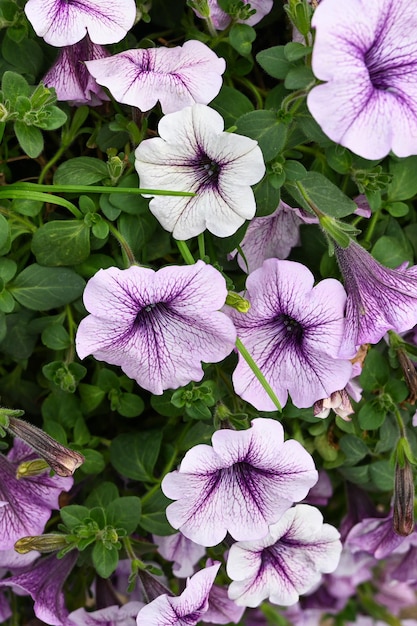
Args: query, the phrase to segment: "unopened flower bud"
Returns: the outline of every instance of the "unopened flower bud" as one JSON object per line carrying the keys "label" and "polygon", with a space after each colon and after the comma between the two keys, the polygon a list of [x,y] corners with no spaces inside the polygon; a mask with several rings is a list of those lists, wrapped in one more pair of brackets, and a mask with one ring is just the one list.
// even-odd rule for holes
{"label": "unopened flower bud", "polygon": [[226,304],[237,310],[238,312],[242,313],[246,313],[250,310],[250,305],[249,301],[244,298],[237,293],[230,291],[229,290],[226,299]]}
{"label": "unopened flower bud", "polygon": [[81,466],[84,461],[84,457],[78,452],[70,449],[62,445],[39,428],[25,421],[9,416],[9,424],[5,427],[8,432],[22,440],[30,446],[39,456],[43,458],[46,462],[59,476],[66,477],[71,476],[77,468]]}
{"label": "unopened flower bud", "polygon": [[46,534],[44,535],[23,537],[16,542],[14,546],[15,551],[21,554],[26,554],[32,551],[37,551],[43,553],[55,552],[67,546],[66,535],[60,534]]}
{"label": "unopened flower bud", "polygon": [[417,374],[416,367],[407,354],[404,349],[397,349],[397,355],[399,363],[403,372],[405,381],[410,393],[407,401],[411,404],[415,404],[417,397]]}
{"label": "unopened flower bud", "polygon": [[414,530],[414,492],[415,494],[412,466],[406,457],[401,465],[398,461],[395,470],[394,498],[393,511],[393,529],[396,534],[403,536],[409,536]]}

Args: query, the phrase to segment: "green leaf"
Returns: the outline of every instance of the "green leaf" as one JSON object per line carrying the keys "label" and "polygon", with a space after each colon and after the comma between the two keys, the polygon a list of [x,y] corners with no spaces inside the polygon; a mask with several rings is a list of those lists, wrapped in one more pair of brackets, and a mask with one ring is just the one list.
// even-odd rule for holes
{"label": "green leaf", "polygon": [[85,413],[89,413],[98,407],[104,398],[105,396],[105,391],[100,388],[100,387],[83,383],[81,383],[78,387],[81,399],[83,411],[85,411]]}
{"label": "green leaf", "polygon": [[153,471],[159,454],[162,438],[162,432],[158,430],[130,434],[125,433],[118,436],[113,440],[110,449],[110,457],[113,467],[122,475],[135,480],[143,482],[153,481]]}
{"label": "green leaf", "polygon": [[173,405],[171,401],[172,391],[168,390],[161,395],[151,395],[151,405],[154,410],[161,415],[167,417],[180,417],[183,413],[183,408],[178,408]]}
{"label": "green leaf", "polygon": [[311,53],[312,49],[311,47],[298,42],[288,42],[284,48],[285,56],[290,62],[299,60]]}
{"label": "green leaf", "polygon": [[71,269],[67,268],[55,268],[43,267],[36,264],[32,264],[24,269],[8,287],[16,300],[23,306],[31,310],[44,311],[70,303],[81,295],[85,285],[85,281]]}
{"label": "green leaf", "polygon": [[378,490],[383,491],[392,491],[394,488],[394,468],[392,464],[387,460],[381,460],[374,463],[370,465],[369,470],[370,478],[373,484]]}
{"label": "green leaf", "polygon": [[103,578],[107,578],[116,570],[119,560],[119,553],[116,547],[106,544],[98,540],[93,547],[92,556],[93,564],[99,576]]}
{"label": "green leaf", "polygon": [[[18,70],[20,75],[25,74],[31,82],[38,76],[42,70],[42,65],[44,57],[42,50],[38,43],[26,36],[19,42],[12,40],[9,36],[5,36],[3,40],[1,51],[4,59]],[[26,92],[26,88],[23,84],[23,90],[19,94],[29,95],[30,91]],[[17,8],[16,3],[14,8]]]}
{"label": "green leaf", "polygon": [[225,122],[225,128],[235,125],[236,120],[244,114],[254,110],[254,107],[250,99],[238,90],[223,84],[222,89],[216,98],[210,103],[210,107],[213,108],[221,114]]}
{"label": "green leaf", "polygon": [[339,471],[346,480],[355,484],[364,485],[369,482],[369,465],[361,465],[363,466],[347,467],[340,467],[338,471]]}
{"label": "green leaf", "polygon": [[295,182],[287,180],[285,187],[298,204],[297,205],[311,212],[311,209],[305,197],[306,195],[320,211],[329,216],[339,218],[353,214],[356,209],[356,205],[354,201],[349,198],[334,184],[323,175],[318,172],[310,171],[305,177]]}
{"label": "green leaf", "polygon": [[134,394],[128,393],[122,393],[119,399],[119,403],[117,408],[117,412],[124,417],[129,418],[137,417],[139,415],[144,411],[145,406],[143,400],[138,396]]}
{"label": "green leaf", "polygon": [[99,159],[91,157],[77,157],[68,160],[61,164],[57,169],[54,175],[54,184],[59,185],[92,185],[101,181],[108,177],[108,171],[105,162]]}
{"label": "green leaf", "polygon": [[256,38],[256,30],[247,24],[239,23],[234,23],[229,33],[229,40],[230,44],[237,52],[243,56],[248,56],[251,52],[252,47],[252,43]]}
{"label": "green leaf", "polygon": [[251,138],[257,140],[262,151],[265,161],[270,161],[280,153],[284,148],[288,133],[288,125],[279,120],[275,111],[258,110],[247,113],[239,118],[236,122],[238,132]]}
{"label": "green leaf", "polygon": [[260,66],[272,77],[284,80],[288,72],[294,65],[286,58],[285,50],[285,46],[275,46],[260,52],[256,55],[256,59]]}
{"label": "green leaf", "polygon": [[4,216],[0,214],[0,254],[7,254],[9,251],[11,243],[11,236],[9,222]]}
{"label": "green leaf", "polygon": [[115,484],[108,481],[101,483],[101,484],[89,494],[85,502],[86,506],[90,508],[97,507],[101,507],[107,509],[108,505],[114,500],[119,499],[119,493],[117,488]]}
{"label": "green leaf", "polygon": [[396,268],[406,261],[413,263],[413,256],[411,248],[409,245],[408,241],[400,240],[393,237],[385,236],[381,236],[372,248],[372,256],[386,267],[392,268]]}
{"label": "green leaf", "polygon": [[388,203],[384,205],[384,209],[389,212],[390,216],[397,218],[406,216],[409,212],[409,206],[404,202],[391,202],[393,203]]}
{"label": "green leaf", "polygon": [[278,206],[280,199],[280,188],[276,188],[272,185],[270,176],[266,176],[258,183],[253,188],[256,202],[257,210],[256,216],[258,217],[270,215]]}
{"label": "green leaf", "polygon": [[84,449],[82,452],[85,457],[85,461],[80,469],[84,474],[97,474],[101,473],[104,469],[106,465],[102,454],[96,450]]}
{"label": "green leaf", "polygon": [[382,408],[378,402],[369,402],[362,406],[358,414],[358,420],[360,427],[364,430],[375,430],[379,428],[383,423],[386,417],[386,412]]}
{"label": "green leaf", "polygon": [[372,392],[381,389],[388,381],[390,374],[388,363],[380,353],[375,349],[371,349],[367,354],[360,378],[360,386],[366,391]]}
{"label": "green leaf", "polygon": [[342,437],[339,441],[340,446],[342,450],[346,457],[344,465],[355,465],[367,455],[369,451],[367,446],[362,439],[352,434],[347,434]]}
{"label": "green leaf", "polygon": [[75,265],[81,263],[88,258],[90,251],[90,231],[83,221],[77,220],[68,221],[58,220],[47,223],[39,228],[33,236],[31,249],[36,258],[37,262],[41,265],[50,266],[58,266]]}
{"label": "green leaf", "polygon": [[0,351],[18,361],[29,358],[35,347],[37,338],[37,334],[32,331],[28,325],[34,314],[24,309],[15,313],[11,313],[7,315],[5,320],[7,328],[6,333],[0,345]]}
{"label": "green leaf", "polygon": [[71,343],[71,340],[67,330],[63,326],[59,324],[52,324],[46,328],[42,333],[41,338],[44,345],[53,350],[64,350],[70,347]]}
{"label": "green leaf", "polygon": [[289,90],[303,89],[307,87],[316,80],[310,67],[302,65],[293,68],[289,70],[285,78],[284,87]]}
{"label": "green leaf", "polygon": [[61,518],[64,524],[71,530],[83,523],[89,516],[89,510],[87,507],[78,505],[69,505],[61,508],[60,512]]}
{"label": "green leaf", "polygon": [[417,168],[417,156],[410,156],[397,161],[391,158],[389,168],[389,170],[392,176],[392,179],[388,187],[388,199],[398,201],[410,199],[417,193],[417,178],[416,174]]}
{"label": "green leaf", "polygon": [[133,533],[136,529],[139,523],[141,516],[141,499],[135,496],[128,496],[114,499],[106,508],[107,522],[117,528],[123,528],[127,534]]}
{"label": "green leaf", "polygon": [[12,107],[19,96],[30,96],[31,90],[29,85],[27,81],[19,74],[15,72],[11,71],[6,71],[3,75],[1,86],[2,91],[5,99],[10,101]]}
{"label": "green leaf", "polygon": [[59,128],[64,125],[67,120],[67,115],[59,107],[55,106],[48,106],[43,109],[44,119],[37,125],[44,130],[54,130]]}
{"label": "green leaf", "polygon": [[14,132],[22,150],[31,158],[37,158],[41,153],[43,151],[44,143],[43,137],[41,131],[36,126],[29,126],[19,120],[14,123]]}
{"label": "green leaf", "polygon": [[142,498],[142,515],[140,521],[140,525],[145,531],[162,536],[173,534],[174,530],[167,521],[165,512],[167,507],[172,501],[167,498],[162,492],[161,489],[159,489],[149,497]]}

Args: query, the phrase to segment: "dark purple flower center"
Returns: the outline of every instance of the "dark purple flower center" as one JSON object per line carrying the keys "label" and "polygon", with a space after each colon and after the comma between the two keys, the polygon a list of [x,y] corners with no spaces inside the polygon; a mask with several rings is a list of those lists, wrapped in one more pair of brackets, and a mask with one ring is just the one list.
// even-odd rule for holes
{"label": "dark purple flower center", "polygon": [[377,50],[377,46],[373,46],[366,52],[364,60],[369,73],[370,80],[374,88],[380,90],[387,90],[390,86],[390,68],[386,67],[382,62]]}
{"label": "dark purple flower center", "polygon": [[147,326],[158,318],[165,316],[167,312],[167,307],[165,303],[150,303],[143,307],[137,314],[135,318],[133,326],[136,328],[140,327]]}
{"label": "dark purple flower center", "polygon": [[212,160],[205,154],[198,159],[197,165],[199,173],[199,180],[202,187],[206,187],[210,186],[217,187],[218,180],[221,167],[218,163]]}
{"label": "dark purple flower center", "polygon": [[303,326],[296,320],[288,315],[283,313],[276,316],[274,321],[278,323],[281,327],[288,340],[292,343],[298,345],[302,343],[304,332]]}

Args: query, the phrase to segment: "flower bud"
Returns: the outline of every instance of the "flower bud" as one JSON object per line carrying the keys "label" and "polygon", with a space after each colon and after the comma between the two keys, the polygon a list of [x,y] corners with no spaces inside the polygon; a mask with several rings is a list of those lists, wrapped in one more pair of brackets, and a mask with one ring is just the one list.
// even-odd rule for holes
{"label": "flower bud", "polygon": [[398,461],[395,470],[394,498],[393,511],[393,529],[396,534],[403,536],[409,536],[414,530],[414,484],[412,466],[406,457],[401,465]]}
{"label": "flower bud", "polygon": [[44,534],[46,535],[34,536],[27,536],[20,539],[14,544],[14,550],[20,554],[26,554],[34,550],[43,553],[55,552],[67,546],[66,535],[60,534]]}

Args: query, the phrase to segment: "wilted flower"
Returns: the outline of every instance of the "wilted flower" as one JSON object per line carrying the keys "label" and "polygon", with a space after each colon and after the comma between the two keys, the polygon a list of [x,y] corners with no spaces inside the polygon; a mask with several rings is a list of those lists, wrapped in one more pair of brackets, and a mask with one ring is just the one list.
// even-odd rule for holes
{"label": "wilted flower", "polygon": [[258,418],[253,420],[251,428],[240,431],[224,429],[215,432],[212,437],[212,447],[204,444],[195,446],[186,453],[178,471],[167,474],[162,482],[162,489],[166,496],[177,501],[167,507],[166,514],[170,524],[192,540],[206,546],[212,546],[221,542],[228,531],[236,540],[248,540],[262,538],[268,531],[269,525],[279,520],[285,511],[296,501],[303,499],[318,477],[312,458],[296,440],[284,440],[283,428],[276,420]]}
{"label": "wilted flower", "polygon": [[[295,262],[268,258],[261,267],[250,274],[246,283],[246,296],[252,306],[246,314],[231,310],[230,314],[235,324],[238,335],[276,394],[281,404],[285,405],[289,392],[294,404],[301,408],[312,406],[315,401],[343,388],[350,378],[352,367],[350,361],[337,359],[344,329],[344,308],[346,295],[341,284],[333,279],[326,279],[314,286],[314,277],[307,267]],[[236,393],[260,410],[273,411],[275,406],[244,359],[239,355],[239,361],[233,375],[233,382]]]}
{"label": "wilted flower", "polygon": [[144,388],[155,394],[162,394],[165,389],[179,387],[203,378],[202,362],[219,362],[233,350],[236,334],[232,322],[225,314],[219,311],[225,301],[227,293],[224,277],[215,269],[199,260],[194,266],[174,266],[165,267],[156,272],[148,268],[133,266],[125,270],[111,268],[97,272],[89,281],[84,292],[84,304],[91,314],[81,321],[76,337],[77,353],[82,359],[91,354],[97,359],[115,365],[119,365],[126,374]]}
{"label": "wilted flower", "polygon": [[9,587],[23,594],[29,594],[34,601],[34,612],[39,619],[53,626],[62,626],[68,614],[65,604],[62,589],[63,584],[74,566],[78,555],[77,551],[71,551],[61,559],[57,559],[55,554],[37,560],[35,564],[25,568],[18,573],[8,578],[0,580],[0,588]]}
{"label": "wilted flower", "polygon": [[92,42],[99,44],[116,43],[124,37],[133,25],[136,17],[136,8],[134,0],[79,0],[75,1],[59,0],[28,0],[24,10],[37,35],[43,38],[50,45],[59,47],[72,45],[80,41],[88,33]]}
{"label": "wilted flower", "polygon": [[227,573],[233,581],[229,588],[229,596],[239,605],[255,607],[268,598],[272,603],[287,606],[297,602],[300,595],[313,589],[321,579],[322,574],[334,571],[337,567],[342,549],[338,531],[332,526],[323,523],[323,517],[318,509],[303,503],[289,509],[278,523],[271,525],[267,536],[257,541],[237,542],[230,547],[227,563]]}
{"label": "wilted flower", "polygon": [[48,87],[53,87],[56,91],[57,99],[61,101],[69,101],[74,105],[88,104],[96,107],[109,98],[95,80],[86,67],[85,61],[92,59],[102,59],[110,55],[102,46],[92,43],[88,36],[74,45],[62,47],[54,64],[44,77],[42,82]]}
{"label": "wilted flower", "polygon": [[179,625],[195,626],[204,616],[208,608],[208,597],[221,563],[217,563],[200,571],[188,579],[186,588],[179,597],[171,597],[166,594],[161,595],[141,609],[137,617],[137,626],[170,626]]}
{"label": "wilted flower", "polygon": [[286,259],[294,246],[300,245],[299,227],[302,223],[317,223],[317,218],[301,209],[291,207],[281,200],[276,210],[270,215],[263,217],[256,217],[250,222],[240,246],[243,256],[239,252],[237,256],[238,265],[248,274],[262,266],[264,260],[271,258]]}
{"label": "wilted flower", "polygon": [[156,196],[150,202],[149,208],[165,229],[171,232],[176,239],[185,240],[202,233],[206,229],[220,237],[230,236],[247,220],[254,216],[256,208],[254,196],[250,186],[261,179],[265,171],[262,154],[257,142],[247,137],[224,131],[224,121],[220,114],[204,105],[196,104],[178,112],[166,115],[160,120],[158,128],[160,137],[143,141],[136,150],[136,166],[142,188],[194,192],[196,197]]}
{"label": "wilted flower", "polygon": [[53,510],[59,508],[58,497],[63,490],[68,491],[71,487],[74,480],[70,477],[64,478],[57,476],[50,477],[48,470],[37,476],[19,479],[16,478],[16,470],[20,463],[35,457],[31,449],[23,442],[16,440],[13,447],[7,456],[0,454],[0,524],[1,550],[7,550],[13,548],[15,542],[23,536],[41,534]]}
{"label": "wilted flower", "polygon": [[[244,4],[250,5],[250,9],[256,10],[247,20],[244,20],[245,23],[253,26],[258,23],[261,19],[271,11],[273,4],[273,0],[242,0]],[[224,11],[220,7],[217,0],[207,0],[208,5],[210,12],[210,18],[214,26],[218,30],[224,30],[231,23],[231,17]],[[195,13],[200,17],[202,17],[201,13],[198,10],[194,9]]]}
{"label": "wilted flower", "polygon": [[104,59],[89,61],[85,65],[100,85],[107,87],[117,101],[137,107],[142,111],[147,111],[154,107],[159,99],[163,113],[172,113],[197,102],[207,104],[219,93],[222,83],[221,76],[225,70],[225,61],[204,44],[196,40],[188,40],[183,45],[171,48],[153,48],[128,50]]}
{"label": "wilted flower", "polygon": [[315,76],[326,83],[313,87],[308,96],[307,103],[311,113],[323,130],[331,139],[367,159],[382,159],[392,150],[397,156],[402,157],[417,153],[417,14],[414,3],[407,0],[368,2],[354,0],[344,3],[337,0],[325,0],[314,12],[312,23],[316,30],[312,66]]}
{"label": "wilted flower", "polygon": [[407,267],[407,262],[394,270],[383,266],[377,261],[361,246],[352,239],[347,248],[343,248],[335,243],[335,253],[344,281],[345,288],[348,296],[346,307],[346,324],[339,354],[342,357],[352,357],[361,344],[369,343],[376,344],[389,329],[398,332],[410,330],[417,322],[417,266]]}

